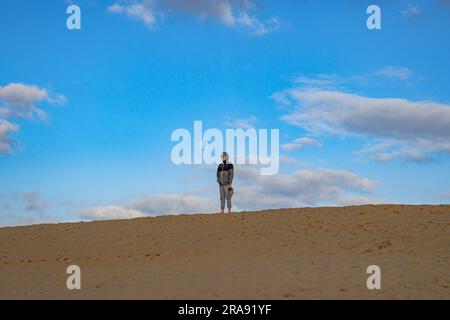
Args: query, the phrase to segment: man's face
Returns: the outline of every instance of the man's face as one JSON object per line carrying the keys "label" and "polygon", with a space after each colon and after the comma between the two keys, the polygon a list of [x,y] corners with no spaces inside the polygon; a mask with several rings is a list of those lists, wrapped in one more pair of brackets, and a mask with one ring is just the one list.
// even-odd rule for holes
{"label": "man's face", "polygon": [[223,162],[224,161],[228,158],[227,157],[226,155],[222,155],[221,157]]}

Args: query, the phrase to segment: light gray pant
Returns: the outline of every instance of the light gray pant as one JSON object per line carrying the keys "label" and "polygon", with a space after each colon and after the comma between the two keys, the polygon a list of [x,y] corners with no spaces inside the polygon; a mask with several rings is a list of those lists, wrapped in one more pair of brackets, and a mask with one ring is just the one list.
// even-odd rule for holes
{"label": "light gray pant", "polygon": [[229,210],[232,206],[231,199],[231,194],[229,190],[230,186],[231,185],[222,185],[224,186],[219,185],[220,197],[221,205],[221,209],[224,209],[225,207],[225,198],[227,201],[227,208],[229,208]]}

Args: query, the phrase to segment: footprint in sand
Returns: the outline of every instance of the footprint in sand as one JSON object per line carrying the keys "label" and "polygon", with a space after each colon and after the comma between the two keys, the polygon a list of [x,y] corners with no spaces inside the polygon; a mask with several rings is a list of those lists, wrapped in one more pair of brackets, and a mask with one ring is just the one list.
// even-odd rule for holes
{"label": "footprint in sand", "polygon": [[390,246],[392,246],[392,245],[389,240],[387,241],[382,242],[379,246],[378,244],[378,249],[381,249],[379,250],[386,248]]}

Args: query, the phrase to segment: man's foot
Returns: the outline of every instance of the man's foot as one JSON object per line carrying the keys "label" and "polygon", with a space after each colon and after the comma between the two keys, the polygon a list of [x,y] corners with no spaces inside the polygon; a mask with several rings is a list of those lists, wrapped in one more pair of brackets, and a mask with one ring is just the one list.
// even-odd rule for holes
{"label": "man's foot", "polygon": [[231,213],[231,208],[229,208],[228,211],[228,213]]}
{"label": "man's foot", "polygon": [[222,215],[224,213],[224,209],[221,209],[220,212]]}

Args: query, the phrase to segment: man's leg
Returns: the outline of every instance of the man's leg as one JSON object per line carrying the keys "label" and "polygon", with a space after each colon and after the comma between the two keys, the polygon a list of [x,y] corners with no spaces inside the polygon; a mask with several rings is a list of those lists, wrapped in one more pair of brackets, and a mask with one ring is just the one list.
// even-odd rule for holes
{"label": "man's leg", "polygon": [[220,213],[224,213],[225,203],[225,194],[224,190],[225,191],[223,186],[219,186],[220,194],[221,209]]}
{"label": "man's leg", "polygon": [[232,204],[231,199],[231,194],[229,190],[229,186],[226,187],[226,192],[227,198],[226,196],[227,202],[228,213],[231,213]]}

